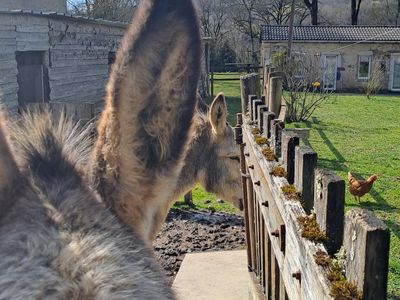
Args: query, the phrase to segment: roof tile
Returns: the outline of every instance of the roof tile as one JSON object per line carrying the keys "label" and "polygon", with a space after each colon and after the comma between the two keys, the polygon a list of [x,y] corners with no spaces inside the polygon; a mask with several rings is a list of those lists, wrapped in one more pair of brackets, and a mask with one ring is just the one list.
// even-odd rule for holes
{"label": "roof tile", "polygon": [[[345,25],[341,26],[294,26],[293,33],[293,41],[347,41],[351,42],[366,41],[378,42],[381,41],[395,41],[400,42],[400,26],[350,26]],[[289,26],[272,25],[263,25],[261,29],[261,37],[262,41],[284,41],[288,40],[288,36]]]}

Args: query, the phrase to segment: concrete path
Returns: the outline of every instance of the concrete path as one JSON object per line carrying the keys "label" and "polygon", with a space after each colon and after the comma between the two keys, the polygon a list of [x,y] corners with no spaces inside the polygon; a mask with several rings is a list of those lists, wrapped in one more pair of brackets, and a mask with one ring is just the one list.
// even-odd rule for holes
{"label": "concrete path", "polygon": [[249,298],[249,287],[250,277],[247,268],[247,259],[245,249],[238,251],[232,251],[210,252],[186,254],[172,287],[176,293],[178,300],[245,300]]}

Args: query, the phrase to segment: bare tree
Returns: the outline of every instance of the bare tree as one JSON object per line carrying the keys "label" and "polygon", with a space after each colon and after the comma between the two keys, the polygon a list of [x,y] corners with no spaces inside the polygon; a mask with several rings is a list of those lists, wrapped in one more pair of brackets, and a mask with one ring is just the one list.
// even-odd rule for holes
{"label": "bare tree", "polygon": [[225,0],[198,0],[198,8],[200,23],[200,28],[202,33],[204,37],[212,37],[214,45],[221,46],[223,38],[228,32],[227,28],[228,14],[228,7],[229,3]]}
{"label": "bare tree", "polygon": [[311,19],[311,24],[314,25],[318,25],[318,0],[304,0],[304,3],[309,10],[310,11]]}
{"label": "bare tree", "polygon": [[122,21],[130,21],[137,3],[137,0],[85,0],[75,1],[67,0],[72,14],[77,15],[81,15],[96,18],[101,18],[109,20]]}
{"label": "bare tree", "polygon": [[362,0],[351,0],[351,24],[353,25],[357,25],[358,23],[358,18],[360,10]]}
{"label": "bare tree", "polygon": [[[270,24],[285,25],[288,23],[291,13],[291,0],[271,0],[267,1],[258,1],[255,12],[258,18],[265,24]],[[309,12],[307,8],[303,4],[302,0],[297,0],[295,7],[295,17],[298,24],[302,24],[303,21],[309,16]]]}
{"label": "bare tree", "polygon": [[257,63],[258,60],[256,50],[256,44],[258,40],[259,34],[259,24],[257,24],[256,13],[255,14],[258,0],[234,0],[231,6],[231,17],[233,24],[238,31],[243,33],[249,37],[250,43],[252,63]]}

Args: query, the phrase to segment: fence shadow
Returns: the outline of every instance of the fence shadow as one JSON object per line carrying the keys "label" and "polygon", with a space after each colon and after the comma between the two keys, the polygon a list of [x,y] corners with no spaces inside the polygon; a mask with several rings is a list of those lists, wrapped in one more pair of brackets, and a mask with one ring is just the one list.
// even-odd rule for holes
{"label": "fence shadow", "polygon": [[[325,133],[323,129],[316,125],[315,129],[321,138],[327,146],[332,153],[336,158],[335,160],[319,159],[322,165],[328,169],[333,169],[337,171],[347,172],[350,170],[346,164],[347,160],[333,144]],[[374,187],[372,187],[369,193],[376,202],[380,204],[380,209],[387,211],[393,209],[382,196],[378,193]],[[312,128],[312,124],[317,125],[322,125],[322,124],[317,117],[312,117],[312,122],[307,121],[306,123],[308,127]],[[363,180],[367,180],[361,174],[354,172],[351,173],[356,176],[356,178]],[[361,205],[363,206],[372,207],[371,205]]]}
{"label": "fence shadow", "polygon": [[[335,156],[340,163],[342,163],[346,162],[346,159],[345,158],[340,152],[333,144],[327,136],[324,131],[324,130],[318,127],[315,127],[316,130],[322,139],[330,150]],[[312,117],[313,123],[316,125],[322,125],[320,121],[316,117]],[[312,124],[308,124],[308,126],[310,125]]]}

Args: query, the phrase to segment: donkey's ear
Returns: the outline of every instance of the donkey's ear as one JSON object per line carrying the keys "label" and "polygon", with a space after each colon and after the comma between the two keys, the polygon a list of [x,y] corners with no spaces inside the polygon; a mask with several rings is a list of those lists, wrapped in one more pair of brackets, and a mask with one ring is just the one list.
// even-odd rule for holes
{"label": "donkey's ear", "polygon": [[[99,135],[95,149],[92,177],[97,183],[98,189],[103,196],[108,199],[125,221],[134,223],[144,219],[150,222],[155,216],[146,214],[150,211],[152,215],[157,209],[154,202],[163,202],[164,198],[169,197],[175,187],[177,177],[182,167],[180,163],[190,134],[193,114],[196,103],[196,95],[200,66],[200,38],[196,15],[191,1],[185,0],[142,0],[130,26],[122,42],[112,69],[107,89],[106,105],[98,126]],[[137,224],[132,224],[138,232]]]}
{"label": "donkey's ear", "polygon": [[212,127],[214,131],[217,135],[222,135],[225,133],[227,116],[227,107],[225,97],[223,93],[219,93],[213,101],[210,108],[209,113],[209,117]]}
{"label": "donkey's ear", "polygon": [[0,111],[0,219],[7,213],[11,206],[14,200],[11,195],[14,185],[17,181],[19,177],[19,171],[16,164],[11,150],[11,146],[7,135],[7,131],[5,119],[4,115]]}

